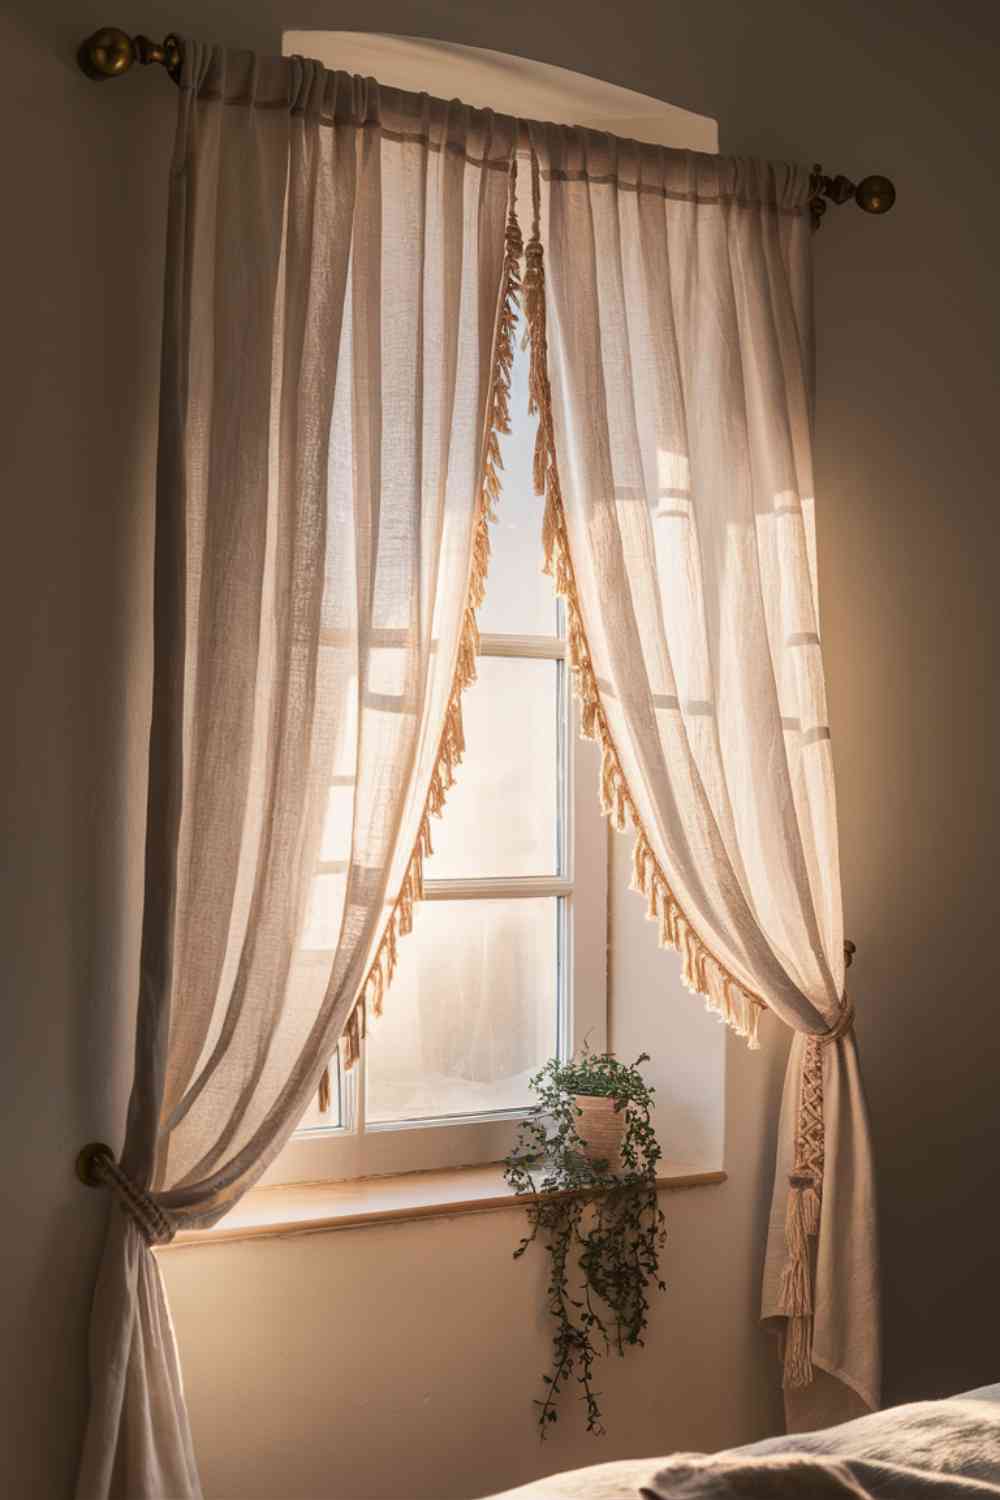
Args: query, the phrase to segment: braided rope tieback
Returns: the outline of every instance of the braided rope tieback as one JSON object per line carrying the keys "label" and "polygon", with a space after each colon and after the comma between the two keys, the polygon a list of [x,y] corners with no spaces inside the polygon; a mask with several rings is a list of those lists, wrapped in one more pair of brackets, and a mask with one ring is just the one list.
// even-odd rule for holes
{"label": "braided rope tieback", "polygon": [[91,1143],[78,1154],[76,1167],[78,1178],[88,1186],[95,1187],[106,1186],[114,1192],[119,1202],[150,1246],[169,1243],[174,1237],[177,1227],[171,1215],[147,1191],[136,1184],[119,1165],[109,1147],[102,1143]]}

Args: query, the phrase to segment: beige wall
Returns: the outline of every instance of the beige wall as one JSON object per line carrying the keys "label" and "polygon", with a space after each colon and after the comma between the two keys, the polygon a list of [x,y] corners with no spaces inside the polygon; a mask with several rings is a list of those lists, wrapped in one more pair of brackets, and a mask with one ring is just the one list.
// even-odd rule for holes
{"label": "beige wall", "polygon": [[[654,1302],[647,1348],[604,1363],[599,1374],[610,1435],[591,1439],[571,1398],[550,1440],[539,1445],[532,1404],[547,1366],[549,1331],[543,1312],[544,1256],[512,1261],[525,1221],[517,1210],[339,1232],[290,1240],[172,1249],[160,1256],[180,1344],[198,1457],[208,1500],[434,1500],[465,1500],[560,1469],[627,1455],[657,1454],[679,1447],[710,1449],[774,1429],[778,1419],[774,1351],[755,1326],[769,1168],[757,1141],[773,1142],[769,1108],[781,1071],[783,1051],[778,1038],[765,1054],[750,1054],[736,1042],[731,1046],[727,1104],[732,1126],[727,1159],[733,1177],[725,1185],[663,1195],[670,1233],[665,1265],[670,1290]],[[689,999],[678,986],[664,998],[682,1005]],[[713,1019],[692,1008],[713,1035],[721,1034]],[[653,1024],[647,1034],[662,1042],[664,1029]],[[661,958],[650,936],[651,960]]]}
{"label": "beige wall", "polygon": [[[997,1378],[994,363],[1000,310],[993,189],[999,25],[994,7],[949,7],[934,0],[874,8],[869,0],[643,0],[614,15],[596,0],[506,0],[501,7],[385,0],[335,7],[317,0],[147,0],[134,21],[153,34],[175,27],[215,39],[278,48],[283,27],[345,27],[419,32],[585,70],[720,119],[722,150],[821,159],[830,169],[895,175],[901,193],[885,222],[864,221],[852,209],[829,213],[818,247],[820,575],[842,818],[848,929],[861,946],[855,971],[859,1021],[881,1163],[891,1396],[931,1393]],[[5,1041],[0,1096],[5,1101],[1,1478],[13,1496],[55,1500],[68,1494],[83,1402],[85,1319],[102,1205],[69,1175],[76,1145],[97,1135],[119,1142],[128,1072],[129,1022],[136,964],[147,714],[151,435],[157,359],[163,174],[169,151],[171,86],[159,75],[93,87],[74,74],[71,47],[81,32],[110,19],[97,0],[11,0],[0,24],[5,227],[0,672],[8,714],[0,742],[8,792],[1,899]],[[418,1275],[475,1323],[476,1359],[452,1368],[455,1322],[419,1313],[428,1344],[391,1343],[373,1315],[368,1340],[382,1395],[365,1402],[353,1387],[351,1422],[385,1450],[396,1431],[422,1434],[423,1484],[453,1469],[457,1483],[480,1487],[475,1454],[497,1454],[497,1479],[541,1461],[530,1443],[515,1452],[524,1373],[539,1366],[530,1270],[506,1263],[510,1216],[309,1241],[295,1264],[313,1294],[296,1304],[276,1304],[294,1263],[273,1247],[237,1253],[244,1283],[199,1250],[170,1273],[180,1318],[193,1331],[192,1297],[214,1289],[232,1316],[201,1341],[184,1338],[199,1443],[216,1500],[235,1445],[252,1441],[267,1393],[265,1329],[330,1380],[340,1334],[334,1315],[367,1288],[368,1247],[382,1236],[392,1275],[370,1289],[395,1298]],[[767,1111],[768,1053],[728,1070],[731,1185],[672,1202],[674,1291],[659,1310],[668,1337],[641,1357],[649,1379],[615,1386],[610,1455],[626,1445],[706,1442],[738,1421],[768,1420],[765,1355],[752,1325],[765,1170],[756,1136]],[[328,1468],[311,1475],[296,1444],[309,1399],[335,1411],[318,1376],[289,1398],[285,1443],[303,1496],[338,1495]],[[489,1286],[503,1286],[522,1316],[508,1340],[481,1326]],[[544,1462],[579,1461],[583,1445],[545,1452]],[[357,1276],[343,1279],[334,1256],[354,1259]],[[446,1401],[460,1398],[469,1421],[454,1420]]]}
{"label": "beige wall", "polygon": [[73,67],[69,27],[36,33],[37,21],[4,13],[0,23],[3,230],[0,241],[3,329],[0,335],[0,493],[4,507],[0,551],[0,679],[4,708],[0,760],[5,806],[0,902],[4,1042],[0,1050],[0,1094],[5,1160],[0,1185],[0,1492],[20,1500],[63,1500],[69,1493],[83,1413],[86,1321],[105,1206],[72,1178],[73,1155],[86,1139],[121,1140],[128,1087],[127,1059],[140,911],[146,736],[148,726],[151,487],[162,270],[161,186],[146,179],[145,162],[165,162],[171,139],[171,101],[111,90],[99,101]]}
{"label": "beige wall", "polygon": [[708,1166],[724,1163],[731,1175],[726,1185],[662,1195],[670,1234],[664,1265],[670,1291],[654,1301],[647,1348],[600,1368],[610,1435],[601,1442],[589,1437],[572,1402],[544,1448],[535,1438],[532,1405],[548,1362],[549,1327],[543,1313],[545,1257],[539,1252],[516,1264],[511,1255],[525,1227],[520,1210],[254,1244],[175,1248],[160,1257],[184,1364],[185,1380],[206,1495],[219,1500],[396,1500],[405,1463],[407,1500],[465,1500],[554,1471],[620,1456],[726,1446],[776,1429],[781,1417],[775,1350],[756,1325],[776,1110],[788,1038],[776,1025],[764,1026],[764,1050],[753,1055],[681,988],[676,956],[659,950],[642,900],[629,892],[630,840],[615,836],[611,846],[610,932],[611,1044],[620,1055],[654,1054],[644,1073],[657,1088],[656,1130],[667,1157]]}

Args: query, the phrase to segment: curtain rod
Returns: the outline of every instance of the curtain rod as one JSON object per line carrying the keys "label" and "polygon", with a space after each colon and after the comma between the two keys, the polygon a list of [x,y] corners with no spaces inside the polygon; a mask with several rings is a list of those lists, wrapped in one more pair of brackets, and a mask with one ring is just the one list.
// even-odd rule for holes
{"label": "curtain rod", "polygon": [[[179,80],[183,57],[183,42],[172,32],[160,44],[141,34],[133,37],[115,27],[103,27],[81,42],[77,55],[80,68],[91,80],[100,81],[121,76],[137,62],[143,66],[161,64],[176,84]],[[889,211],[895,202],[896,190],[891,180],[881,175],[869,175],[857,183],[841,174],[832,177],[823,173],[822,166],[817,163],[812,172],[810,207],[813,225],[818,229],[830,201],[839,206],[852,198],[865,213],[880,215]]]}

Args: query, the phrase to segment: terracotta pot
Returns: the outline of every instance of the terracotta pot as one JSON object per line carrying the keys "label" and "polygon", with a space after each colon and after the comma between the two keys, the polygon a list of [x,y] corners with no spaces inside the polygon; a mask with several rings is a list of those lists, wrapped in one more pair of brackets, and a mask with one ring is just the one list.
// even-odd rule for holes
{"label": "terracotta pot", "polygon": [[576,1095],[572,1097],[580,1115],[576,1121],[576,1130],[582,1141],[584,1153],[590,1161],[607,1160],[610,1171],[617,1171],[621,1168],[620,1150],[626,1126],[626,1113],[624,1109],[616,1111],[614,1098],[603,1096]]}

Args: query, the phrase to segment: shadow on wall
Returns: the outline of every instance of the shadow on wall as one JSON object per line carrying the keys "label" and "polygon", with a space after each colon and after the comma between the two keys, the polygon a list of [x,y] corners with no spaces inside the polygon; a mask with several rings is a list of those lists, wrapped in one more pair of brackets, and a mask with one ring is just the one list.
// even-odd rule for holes
{"label": "shadow on wall", "polygon": [[2,241],[6,364],[1,402],[8,422],[0,486],[8,501],[0,560],[0,668],[14,712],[0,745],[8,801],[0,891],[8,1040],[0,1063],[7,1128],[17,1143],[4,1173],[19,1230],[4,1243],[6,1343],[28,1357],[5,1360],[0,1404],[12,1435],[3,1445],[4,1492],[21,1497],[56,1497],[71,1491],[85,1401],[86,1326],[108,1201],[82,1189],[73,1175],[74,1153],[90,1138],[120,1142],[126,1110],[138,957],[150,673],[153,476],[165,203],[176,96],[166,80],[136,79],[99,95],[75,68],[64,25],[55,38],[7,15],[0,22],[6,191],[18,211]]}

